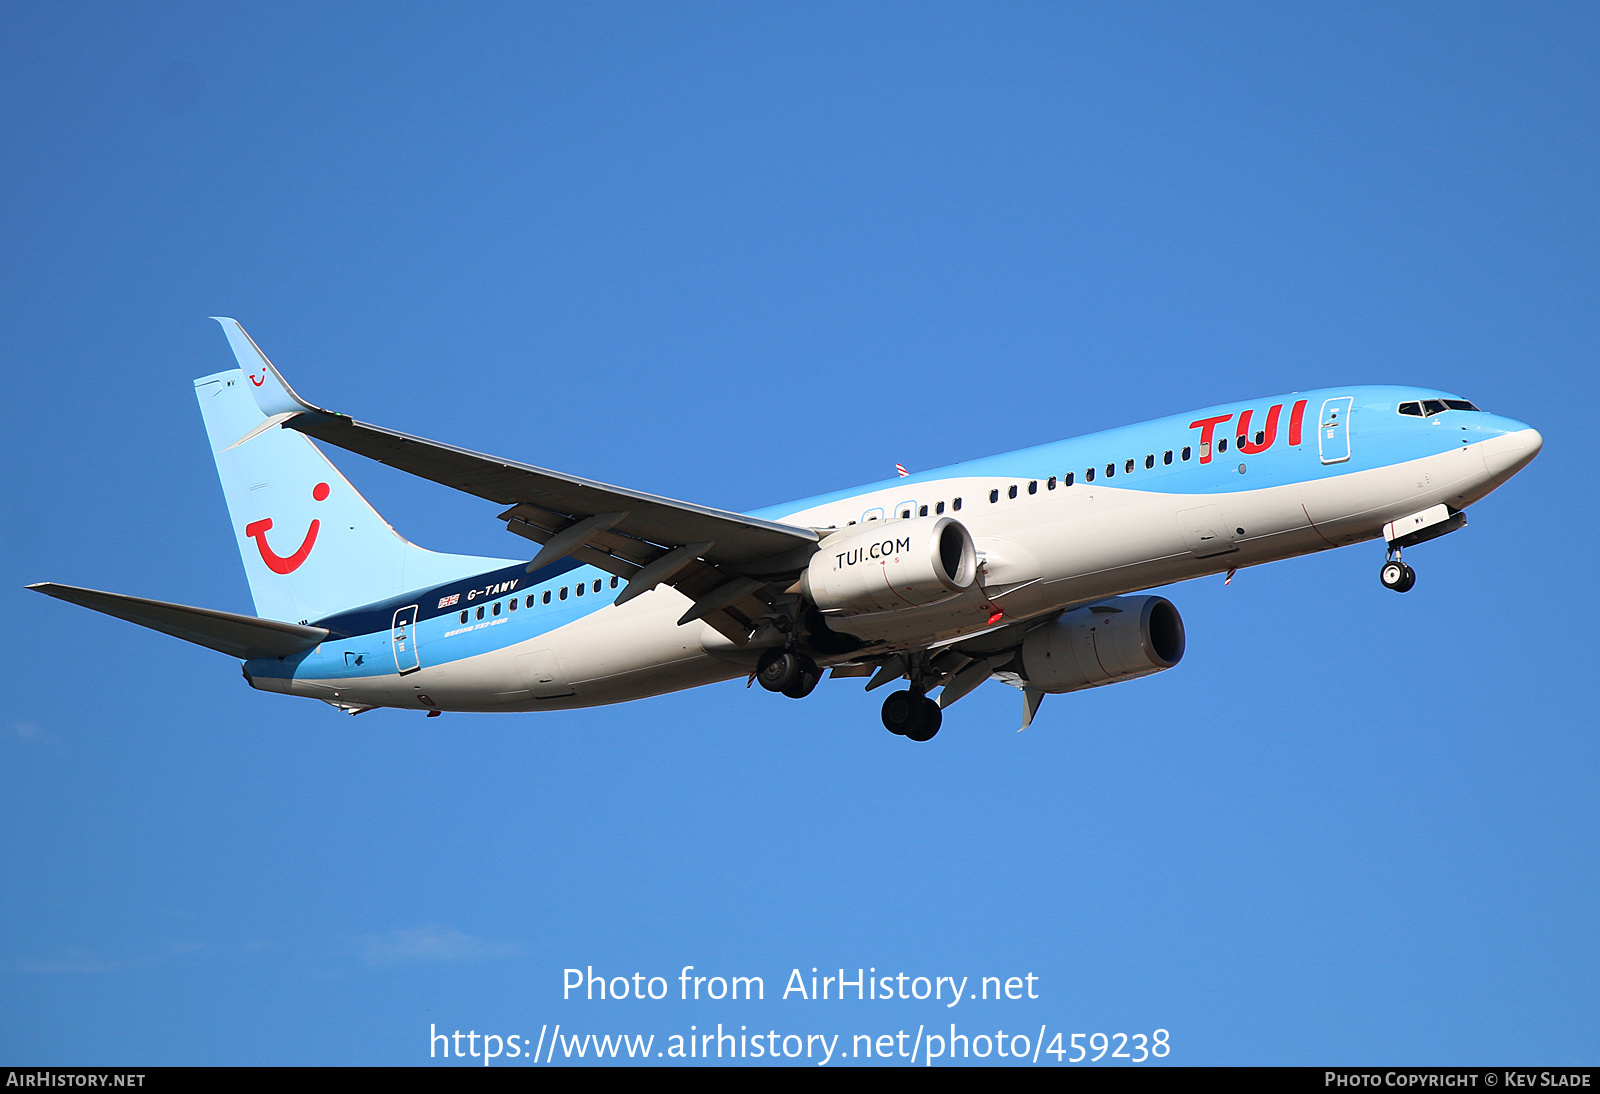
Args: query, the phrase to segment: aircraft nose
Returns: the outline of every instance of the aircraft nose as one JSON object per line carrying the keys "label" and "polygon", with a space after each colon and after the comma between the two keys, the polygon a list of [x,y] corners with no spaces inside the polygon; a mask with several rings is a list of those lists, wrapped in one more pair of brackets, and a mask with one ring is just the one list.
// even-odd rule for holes
{"label": "aircraft nose", "polygon": [[1482,447],[1486,470],[1495,481],[1502,484],[1533,460],[1541,451],[1543,443],[1542,435],[1535,429],[1520,422],[1507,420],[1506,424],[1509,428],[1485,442]]}
{"label": "aircraft nose", "polygon": [[1531,427],[1525,427],[1521,434],[1526,438],[1526,449],[1530,460],[1542,450],[1543,442],[1542,435],[1535,429]]}

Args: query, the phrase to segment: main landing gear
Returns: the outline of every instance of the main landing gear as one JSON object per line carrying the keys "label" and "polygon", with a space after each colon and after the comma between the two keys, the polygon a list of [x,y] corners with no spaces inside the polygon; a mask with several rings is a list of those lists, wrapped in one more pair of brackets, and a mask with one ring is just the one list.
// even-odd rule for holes
{"label": "main landing gear", "polygon": [[930,740],[938,733],[942,719],[942,712],[938,704],[918,691],[902,690],[888,696],[882,707],[882,718],[884,726],[891,732],[914,741],[923,742]]}
{"label": "main landing gear", "polygon": [[[920,678],[914,678],[910,689],[895,692],[888,696],[882,707],[882,723],[891,732],[917,742],[930,741],[938,733],[942,720],[942,711],[938,704],[926,696],[920,686]],[[766,690],[800,700],[810,694],[821,678],[822,671],[811,658],[795,650],[774,647],[763,653],[757,664],[755,677]]]}
{"label": "main landing gear", "polygon": [[809,695],[821,678],[822,670],[808,657],[795,651],[777,648],[765,652],[758,663],[756,677],[766,690],[783,694],[791,698],[800,699]]}
{"label": "main landing gear", "polygon": [[1416,574],[1413,568],[1402,562],[1398,551],[1393,551],[1380,570],[1380,580],[1385,587],[1397,592],[1408,592],[1416,583]]}

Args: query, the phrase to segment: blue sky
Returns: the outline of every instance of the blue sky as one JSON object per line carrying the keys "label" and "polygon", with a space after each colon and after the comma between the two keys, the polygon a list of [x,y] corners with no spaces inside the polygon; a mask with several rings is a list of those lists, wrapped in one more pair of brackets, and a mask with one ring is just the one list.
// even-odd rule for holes
{"label": "blue sky", "polygon": [[[846,1035],[929,1028],[1171,1032],[1174,1063],[1595,1063],[1600,1048],[1592,482],[1597,302],[1597,23],[1587,5],[696,6],[11,7],[0,13],[0,350],[7,390],[0,596],[11,702],[0,720],[0,1057],[19,1063],[424,1063],[429,1030],[681,1033],[718,1024]],[[1239,398],[1348,382],[1403,382],[1448,388],[1544,432],[1541,458],[1470,513],[1470,529],[1407,553],[1420,581],[1404,598],[1378,586],[1379,547],[1358,547],[1167,589],[1189,626],[1184,664],[1152,679],[1050,700],[1020,736],[1017,693],[992,683],[959,704],[926,748],[889,736],[856,681],[827,682],[801,704],[732,683],[620,707],[540,716],[364,714],[249,691],[223,656],[22,591],[47,579],[243,612],[251,606],[188,381],[231,364],[215,315],[235,315],[309,398],[400,429],[701,503],[747,509],[932,466]],[[1040,997],[959,1014],[925,1003],[806,1004],[775,999],[791,968],[1037,977]],[[487,504],[341,454],[338,463],[398,529],[426,547],[492,555],[516,551]],[[766,978],[763,1004],[562,1002],[564,967],[675,977],[686,966]]]}

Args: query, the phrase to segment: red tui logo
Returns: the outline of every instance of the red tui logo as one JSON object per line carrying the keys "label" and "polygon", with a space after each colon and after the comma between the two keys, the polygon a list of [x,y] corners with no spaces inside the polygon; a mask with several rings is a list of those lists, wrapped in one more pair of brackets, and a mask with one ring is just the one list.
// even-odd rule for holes
{"label": "red tui logo", "polygon": [[[1275,404],[1269,408],[1259,444],[1252,438],[1250,429],[1254,411],[1250,409],[1243,410],[1238,417],[1236,447],[1242,454],[1254,454],[1265,451],[1275,443],[1283,404]],[[1189,428],[1201,430],[1199,446],[1199,462],[1203,464],[1212,462],[1215,429],[1233,419],[1232,413],[1192,422]],[[1302,423],[1307,401],[1303,399],[1295,402],[1291,411],[1288,432],[1288,443],[1292,446],[1300,446],[1302,439]]]}
{"label": "red tui logo", "polygon": [[[320,520],[313,519],[299,548],[287,557],[278,555],[267,543],[266,534],[273,528],[273,519],[265,518],[247,525],[244,530],[247,537],[254,539],[263,561],[272,572],[282,575],[286,575],[295,571],[305,562],[313,548],[320,529]],[[325,482],[316,484],[312,492],[314,500],[323,502],[329,495],[329,486]]]}

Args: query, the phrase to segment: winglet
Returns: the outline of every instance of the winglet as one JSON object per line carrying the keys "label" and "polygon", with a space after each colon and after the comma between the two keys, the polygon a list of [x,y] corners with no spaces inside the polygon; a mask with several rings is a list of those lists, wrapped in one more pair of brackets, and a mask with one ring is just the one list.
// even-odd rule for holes
{"label": "winglet", "polygon": [[224,317],[211,317],[221,325],[242,371],[248,378],[255,401],[263,414],[270,418],[280,415],[291,415],[305,412],[326,413],[298,396],[249,335],[235,319]]}

